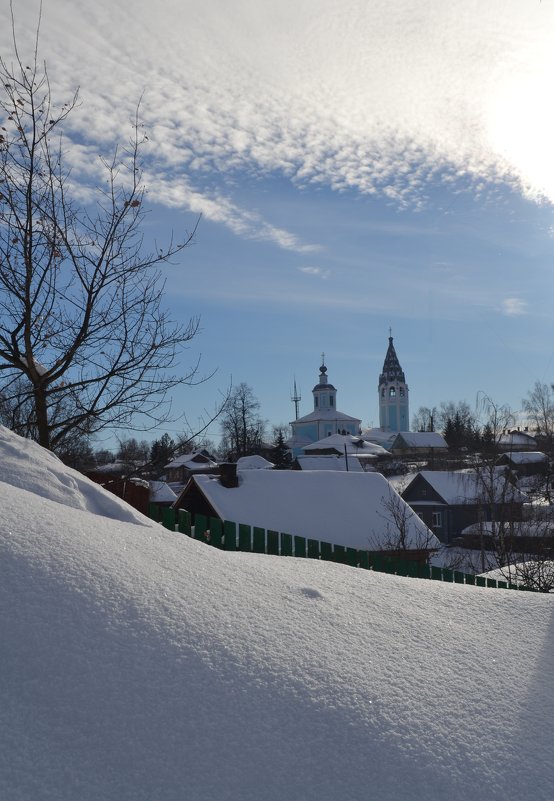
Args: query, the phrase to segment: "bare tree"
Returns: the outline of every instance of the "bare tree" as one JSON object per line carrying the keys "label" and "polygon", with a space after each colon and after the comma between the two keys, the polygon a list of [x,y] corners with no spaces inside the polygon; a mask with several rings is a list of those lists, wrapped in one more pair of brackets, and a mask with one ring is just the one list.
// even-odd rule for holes
{"label": "bare tree", "polygon": [[383,530],[369,539],[374,550],[383,550],[395,552],[416,551],[428,551],[436,547],[437,540],[435,536],[400,495],[401,488],[396,489],[389,485],[388,492],[381,499],[381,511],[379,515],[383,521]]}
{"label": "bare tree", "polygon": [[529,421],[535,429],[537,434],[545,440],[544,444],[549,453],[552,449],[554,430],[554,389],[552,383],[550,385],[537,381],[533,388],[522,402],[522,407],[527,416]]}
{"label": "bare tree", "polygon": [[147,140],[136,117],[130,143],[102,161],[106,184],[96,190],[95,200],[81,205],[75,200],[62,139],[64,124],[77,105],[77,93],[59,108],[52,99],[46,67],[38,61],[38,32],[35,51],[30,63],[21,59],[14,37],[14,66],[0,59],[0,394],[3,408],[10,411],[16,432],[35,437],[42,446],[55,451],[72,432],[90,435],[106,427],[131,427],[137,411],[153,427],[170,418],[169,392],[179,385],[198,383],[197,364],[185,372],[172,372],[178,353],[197,333],[198,321],[195,317],[183,326],[173,323],[162,307],[164,286],[157,268],[187,247],[192,235],[146,252],[140,227],[145,215],[140,153]]}
{"label": "bare tree", "polygon": [[481,571],[489,570],[492,562],[507,581],[520,584],[542,592],[550,592],[554,587],[554,527],[551,520],[549,507],[527,504],[525,515],[522,506],[525,496],[518,490],[516,478],[509,468],[498,466],[498,445],[503,432],[513,426],[514,418],[508,406],[495,404],[485,393],[479,396],[479,407],[489,434],[489,447],[481,452],[474,469],[477,480],[477,493],[481,511],[476,529],[479,537]]}
{"label": "bare tree", "polygon": [[418,432],[431,432],[436,430],[437,411],[435,407],[431,408],[423,406],[420,406],[412,419],[412,430]]}
{"label": "bare tree", "polygon": [[249,385],[243,382],[234,388],[226,404],[221,421],[222,435],[221,449],[226,453],[226,458],[233,460],[255,453],[262,446],[265,429],[265,422],[259,415],[260,404]]}

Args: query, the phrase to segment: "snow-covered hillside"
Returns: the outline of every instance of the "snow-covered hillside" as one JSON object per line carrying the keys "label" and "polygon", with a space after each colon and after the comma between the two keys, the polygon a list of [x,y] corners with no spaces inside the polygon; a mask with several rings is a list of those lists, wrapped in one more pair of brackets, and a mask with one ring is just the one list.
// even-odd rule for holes
{"label": "snow-covered hillside", "polygon": [[552,668],[554,653],[553,596],[466,587],[392,577],[328,563],[220,551],[160,528],[37,448],[2,429],[0,435],[0,798],[4,801],[391,801],[508,801],[551,801],[554,776],[550,728],[554,715]]}

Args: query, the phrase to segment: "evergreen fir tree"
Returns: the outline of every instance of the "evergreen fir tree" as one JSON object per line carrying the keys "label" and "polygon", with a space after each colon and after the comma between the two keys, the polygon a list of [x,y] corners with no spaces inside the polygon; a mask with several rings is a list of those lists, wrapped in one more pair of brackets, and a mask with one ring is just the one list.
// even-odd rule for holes
{"label": "evergreen fir tree", "polygon": [[290,469],[292,464],[292,456],[290,451],[285,442],[282,430],[279,430],[276,434],[273,444],[272,457],[272,461],[275,465],[275,469]]}

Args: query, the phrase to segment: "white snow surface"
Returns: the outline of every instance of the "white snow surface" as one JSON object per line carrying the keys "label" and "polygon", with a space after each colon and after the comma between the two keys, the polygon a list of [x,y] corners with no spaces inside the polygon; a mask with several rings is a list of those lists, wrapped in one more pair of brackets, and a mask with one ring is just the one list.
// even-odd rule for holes
{"label": "white snow surface", "polygon": [[0,438],[0,798],[4,801],[261,801],[520,801],[551,801],[554,776],[550,728],[554,716],[552,596],[468,587],[394,577],[317,561],[223,552],[168,531],[131,511],[117,499],[105,506],[105,492],[33,445],[2,430]]}

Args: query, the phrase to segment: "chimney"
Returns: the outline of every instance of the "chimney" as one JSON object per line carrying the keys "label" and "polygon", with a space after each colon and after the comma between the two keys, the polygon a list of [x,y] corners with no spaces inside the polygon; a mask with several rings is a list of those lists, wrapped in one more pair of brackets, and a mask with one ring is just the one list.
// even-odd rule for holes
{"label": "chimney", "polygon": [[238,487],[237,464],[235,463],[228,462],[220,464],[220,481],[221,485],[227,488],[233,488]]}

